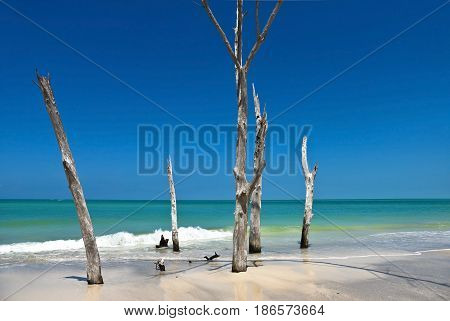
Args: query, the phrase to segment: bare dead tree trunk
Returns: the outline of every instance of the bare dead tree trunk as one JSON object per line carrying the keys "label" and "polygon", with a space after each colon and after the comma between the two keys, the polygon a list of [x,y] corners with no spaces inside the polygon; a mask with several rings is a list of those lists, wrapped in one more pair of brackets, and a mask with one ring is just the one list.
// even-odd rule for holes
{"label": "bare dead tree trunk", "polygon": [[234,171],[236,185],[235,220],[233,238],[233,249],[232,272],[245,272],[247,268],[246,235],[247,231],[248,217],[247,211],[248,205],[248,185],[245,172],[246,166],[247,125],[247,111],[248,107],[247,88],[247,74],[242,68],[242,41],[243,9],[243,0],[238,0],[236,15],[235,40],[235,54],[240,66],[235,66],[238,109],[237,132],[236,157]]}
{"label": "bare dead tree trunk", "polygon": [[168,174],[168,178],[170,190],[171,204],[171,210],[172,232],[173,251],[178,252],[180,251],[179,246],[178,231],[177,226],[177,214],[176,197],[174,184],[172,170],[172,166],[170,157],[169,157],[167,170]]}
{"label": "bare dead tree trunk", "polygon": [[[243,0],[237,0],[234,52],[229,41],[209,7],[207,0],[202,0],[203,6],[207,14],[218,31],[235,66],[238,107],[236,158],[234,170],[233,170],[236,182],[235,220],[233,238],[233,249],[232,272],[245,272],[247,269],[247,262],[246,239],[248,220],[248,207],[251,196],[265,166],[264,160],[255,171],[251,182],[248,182],[246,176],[246,169],[247,123],[248,102],[247,87],[247,74],[251,63],[256,53],[265,39],[269,29],[282,3],[282,0],[278,0],[262,32],[258,34],[257,39],[251,50],[247,59],[244,65],[242,59],[243,54],[242,49],[242,31],[244,14],[243,9]],[[264,152],[264,145],[255,146],[255,154],[260,154]],[[260,129],[266,131],[266,126]]]}
{"label": "bare dead tree trunk", "polygon": [[76,170],[74,161],[57,107],[50,82],[50,77],[41,76],[37,74],[38,84],[43,96],[45,105],[51,121],[62,156],[63,165],[73,199],[75,204],[80,225],[87,258],[87,278],[88,284],[103,284],[103,280],[101,272],[101,265],[100,258],[97,246],[92,223],[83,192]]}
{"label": "bare dead tree trunk", "polygon": [[309,229],[313,215],[312,210],[313,203],[314,185],[316,175],[319,165],[315,164],[312,172],[309,171],[308,163],[307,158],[307,138],[305,135],[302,142],[302,169],[305,180],[306,191],[305,204],[303,223],[301,241],[301,248],[309,248]]}
{"label": "bare dead tree trunk", "polygon": [[[261,253],[261,246],[260,217],[262,193],[262,177],[259,177],[254,190],[251,196],[251,217],[249,241],[249,253]],[[259,98],[256,92],[253,84],[253,93],[256,121],[256,125],[255,146],[262,145],[264,149],[262,153],[257,154],[255,149],[254,158],[254,171],[255,173],[264,161],[264,156],[265,138],[267,130],[267,117],[265,109],[262,116],[261,115]]]}

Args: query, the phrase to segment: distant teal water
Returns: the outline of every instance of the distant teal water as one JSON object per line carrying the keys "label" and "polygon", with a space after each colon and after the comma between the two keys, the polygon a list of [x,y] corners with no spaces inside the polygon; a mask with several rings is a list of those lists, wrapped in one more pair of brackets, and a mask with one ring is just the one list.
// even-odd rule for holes
{"label": "distant teal water", "polygon": [[[337,226],[350,230],[394,231],[417,230],[446,230],[450,228],[450,200],[317,200],[314,205],[315,214],[312,230],[338,230]],[[70,239],[80,238],[80,231],[74,206],[71,200],[58,201],[54,200],[0,200],[0,244],[6,244],[22,242],[40,242],[49,240]],[[88,205],[97,234],[102,235],[125,231],[135,234],[146,234],[160,228],[164,230],[170,229],[170,204],[166,201],[154,201],[147,204],[145,201],[89,201]],[[233,225],[234,201],[178,201],[178,226],[199,226],[206,229],[231,229]],[[300,225],[303,212],[303,203],[295,201],[264,201],[262,209],[262,226],[268,233],[273,233],[282,228],[294,228]]]}
{"label": "distant teal water", "polygon": [[[356,238],[385,249],[396,249],[408,250],[450,247],[450,200],[317,200],[314,204],[315,213],[311,230],[311,241],[315,246],[314,251],[320,253],[335,251],[335,246],[340,245],[340,250],[356,247]],[[0,259],[19,253],[52,252],[77,251],[82,243],[76,243],[81,237],[75,209],[72,200],[0,200]],[[162,232],[155,230],[170,231],[170,205],[168,201],[89,201],[88,205],[94,225],[100,248],[117,250],[126,249],[128,254],[132,250],[140,253],[143,247],[151,248]],[[178,223],[180,227],[191,228],[184,230],[180,238],[184,239],[190,249],[199,248],[207,251],[209,243],[225,251],[230,251],[233,220],[234,201],[178,201]],[[262,221],[263,244],[269,253],[293,253],[297,250],[304,203],[296,201],[264,201],[262,208]],[[66,242],[42,243],[66,239]]]}

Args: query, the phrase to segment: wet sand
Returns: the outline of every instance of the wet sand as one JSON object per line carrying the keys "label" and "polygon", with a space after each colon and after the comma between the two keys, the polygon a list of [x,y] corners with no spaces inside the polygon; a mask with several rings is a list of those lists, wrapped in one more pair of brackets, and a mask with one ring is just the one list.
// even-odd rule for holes
{"label": "wet sand", "polygon": [[105,284],[98,286],[88,286],[84,274],[84,267],[83,263],[33,264],[0,268],[0,298],[5,300],[450,300],[450,251],[446,250],[401,257],[374,257],[327,260],[281,261],[263,261],[249,262],[248,273],[231,273],[230,261],[208,262],[166,261],[166,273],[155,270],[153,262],[143,261],[130,261],[122,263],[103,262],[103,275]]}

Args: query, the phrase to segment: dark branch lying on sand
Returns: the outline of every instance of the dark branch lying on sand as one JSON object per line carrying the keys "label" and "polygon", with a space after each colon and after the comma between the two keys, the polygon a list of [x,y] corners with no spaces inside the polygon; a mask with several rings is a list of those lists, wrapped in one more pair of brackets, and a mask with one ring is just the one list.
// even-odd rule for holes
{"label": "dark branch lying on sand", "polygon": [[215,254],[209,257],[208,256],[204,256],[204,257],[207,261],[211,261],[221,256],[219,255],[215,252]]}

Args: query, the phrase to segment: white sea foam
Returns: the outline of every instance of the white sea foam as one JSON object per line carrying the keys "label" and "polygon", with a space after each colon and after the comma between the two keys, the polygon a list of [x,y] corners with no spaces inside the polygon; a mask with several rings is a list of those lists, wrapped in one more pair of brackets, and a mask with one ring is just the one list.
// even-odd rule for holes
{"label": "white sea foam", "polygon": [[446,236],[450,236],[450,231],[405,231],[401,232],[390,232],[374,234],[370,235],[372,237],[382,237],[380,238],[389,237],[397,238],[408,237],[425,237]]}
{"label": "white sea foam", "polygon": [[[120,232],[113,234],[97,237],[97,244],[99,248],[113,248],[128,247],[153,246],[158,243],[162,234],[169,239],[172,232],[159,229],[151,233],[147,234],[137,235],[127,232]],[[83,241],[81,240],[60,240],[40,242],[30,242],[0,245],[0,254],[13,253],[32,253],[56,251],[65,251],[78,250],[84,247]],[[220,230],[207,230],[200,227],[180,227],[178,231],[180,242],[188,243],[194,241],[204,241],[227,238],[232,236],[232,232]]]}
{"label": "white sea foam", "polygon": [[447,243],[447,241],[450,241],[450,231],[405,231],[401,232],[392,232],[373,234],[367,237],[370,239],[379,243],[387,243],[394,242],[394,244],[402,244],[406,242],[412,244],[426,242],[434,242]]}

